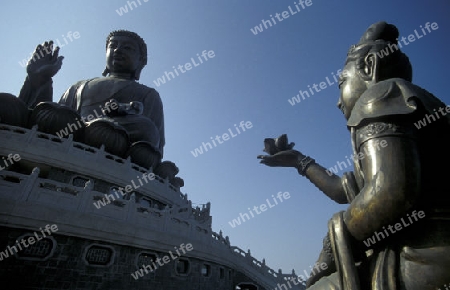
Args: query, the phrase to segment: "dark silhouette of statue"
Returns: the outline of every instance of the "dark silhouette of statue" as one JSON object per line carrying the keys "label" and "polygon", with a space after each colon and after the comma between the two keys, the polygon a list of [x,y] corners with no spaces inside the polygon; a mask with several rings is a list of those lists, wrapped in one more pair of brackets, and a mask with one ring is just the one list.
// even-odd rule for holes
{"label": "dark silhouette of statue", "polygon": [[[308,289],[415,290],[428,290],[440,288],[450,281],[450,202],[446,181],[450,156],[447,151],[450,146],[448,137],[450,130],[450,108],[430,93],[412,83],[412,67],[408,58],[398,47],[397,40],[399,34],[396,26],[380,21],[370,26],[357,44],[352,46],[348,53],[339,86],[341,92],[338,104],[346,119],[352,142],[354,158],[354,171],[344,173],[342,177],[332,174],[314,160],[289,146],[276,144],[287,144],[287,140],[265,140],[265,151],[270,155],[260,155],[261,163],[273,167],[293,167],[333,200],[341,204],[349,204],[347,210],[334,214],[328,225],[328,230],[317,263],[327,263],[326,270],[313,274],[307,282]],[[388,55],[380,54],[382,50],[389,51]]]}
{"label": "dark silhouette of statue", "polygon": [[[54,48],[51,41],[37,46],[35,54],[42,56],[30,60],[27,66],[27,77],[18,98],[35,112],[30,118],[30,122],[38,125],[40,130],[55,134],[68,127],[76,140],[97,147],[105,146],[105,150],[122,157],[131,156],[133,161],[145,167],[154,167],[161,161],[165,144],[163,106],[158,92],[154,89],[138,83],[141,71],[147,63],[147,48],[143,39],[135,33],[123,30],[110,32],[106,41],[106,66],[102,77],[79,81],[73,85],[63,94],[58,105],[52,102],[52,78],[61,68],[63,57],[59,55],[59,47]],[[67,108],[72,109],[76,114],[67,114]]]}

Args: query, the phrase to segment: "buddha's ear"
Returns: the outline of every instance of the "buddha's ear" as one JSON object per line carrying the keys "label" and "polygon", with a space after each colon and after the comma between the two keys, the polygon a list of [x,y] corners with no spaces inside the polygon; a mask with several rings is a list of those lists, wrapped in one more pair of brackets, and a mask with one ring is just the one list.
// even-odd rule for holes
{"label": "buddha's ear", "polygon": [[141,68],[136,69],[136,70],[133,75],[132,77],[136,80],[136,81],[140,79],[140,75],[143,68],[143,66],[139,67]]}
{"label": "buddha's ear", "polygon": [[136,81],[140,79],[140,76],[141,72],[145,66],[145,63],[141,56],[140,62],[141,60],[141,63],[139,67],[138,67],[134,73],[134,75],[132,76]]}
{"label": "buddha's ear", "polygon": [[364,61],[364,68],[361,69],[360,74],[362,78],[366,81],[369,81],[376,82],[380,79],[379,72],[380,74],[379,67],[380,63],[380,59],[376,53],[372,52],[370,52],[365,56]]}
{"label": "buddha's ear", "polygon": [[103,72],[102,75],[103,76],[107,76],[110,72],[108,68],[106,67]]}

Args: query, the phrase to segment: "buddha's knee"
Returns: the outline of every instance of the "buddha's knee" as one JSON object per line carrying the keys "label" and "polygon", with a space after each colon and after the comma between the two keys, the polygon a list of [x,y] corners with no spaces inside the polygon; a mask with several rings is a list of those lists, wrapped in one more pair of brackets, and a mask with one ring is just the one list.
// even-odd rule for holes
{"label": "buddha's knee", "polygon": [[155,148],[159,148],[160,142],[160,135],[158,130],[153,121],[148,118],[141,115],[129,115],[129,116],[117,118],[114,118],[114,120],[124,127],[129,135],[131,143],[142,141],[150,142]]}

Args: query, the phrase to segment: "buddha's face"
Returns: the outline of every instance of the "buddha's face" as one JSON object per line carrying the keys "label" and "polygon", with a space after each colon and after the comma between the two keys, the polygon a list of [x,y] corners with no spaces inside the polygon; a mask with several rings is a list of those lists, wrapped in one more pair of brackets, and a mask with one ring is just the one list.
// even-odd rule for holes
{"label": "buddha's face", "polygon": [[109,41],[106,52],[106,57],[107,67],[112,75],[117,74],[131,74],[141,68],[142,68],[141,54],[140,53],[139,47],[135,40],[129,37],[125,36],[112,36]]}
{"label": "buddha's face", "polygon": [[344,67],[342,74],[340,76],[339,89],[340,87],[340,97],[337,106],[343,113],[346,119],[348,120],[350,116],[354,106],[356,102],[359,98],[366,90],[368,85],[362,78],[356,66],[356,61],[349,61]]}

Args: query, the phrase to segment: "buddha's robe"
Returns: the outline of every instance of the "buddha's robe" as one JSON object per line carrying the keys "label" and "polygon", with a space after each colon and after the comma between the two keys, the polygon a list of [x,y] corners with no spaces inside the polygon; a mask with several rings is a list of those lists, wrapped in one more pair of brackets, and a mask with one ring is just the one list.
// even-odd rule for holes
{"label": "buddha's robe", "polygon": [[134,101],[143,103],[143,111],[142,115],[135,115],[115,116],[111,118],[126,130],[132,143],[139,141],[147,141],[151,143],[155,150],[163,156],[163,148],[165,144],[163,107],[161,99],[156,90],[131,80],[114,77],[102,77],[93,79],[86,81],[80,81],[70,87],[62,96],[59,103],[70,107],[76,110],[81,116],[86,118],[90,115],[98,116],[103,114],[101,108],[105,108],[105,103],[112,99],[116,100],[120,103],[129,103]]}

